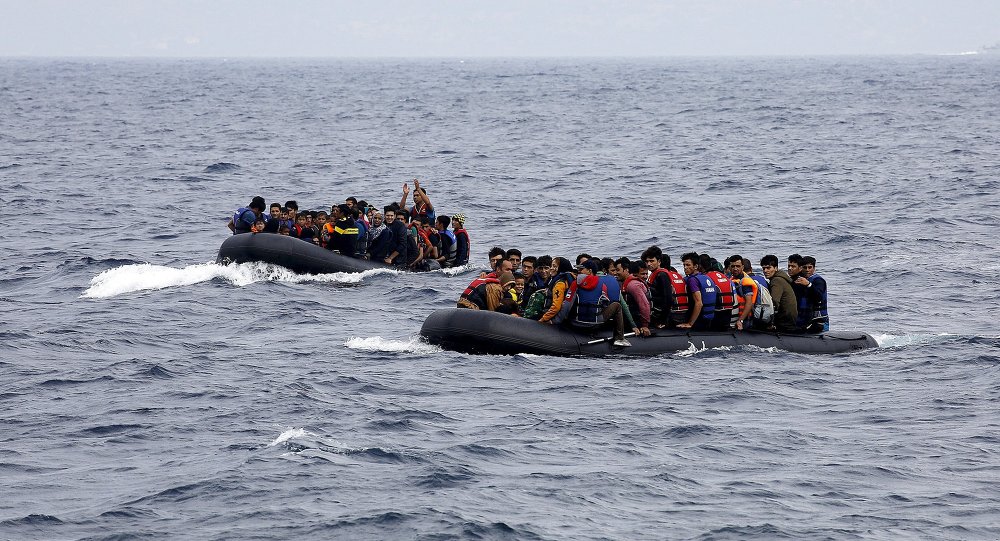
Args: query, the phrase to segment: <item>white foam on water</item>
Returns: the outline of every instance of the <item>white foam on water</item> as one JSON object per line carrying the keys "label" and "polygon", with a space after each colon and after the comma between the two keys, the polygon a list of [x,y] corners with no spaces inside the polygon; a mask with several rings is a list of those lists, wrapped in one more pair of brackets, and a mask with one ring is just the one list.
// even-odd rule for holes
{"label": "white foam on water", "polygon": [[458,267],[445,268],[434,272],[440,272],[445,275],[453,277],[478,268],[478,266],[470,263],[466,265]]}
{"label": "white foam on water", "polygon": [[945,333],[935,334],[909,334],[903,335],[881,334],[876,334],[872,333],[871,335],[876,341],[880,348],[903,347],[923,345],[942,341],[958,335]]}
{"label": "white foam on water", "polygon": [[360,282],[368,277],[383,274],[400,274],[394,269],[374,269],[358,273],[349,273],[343,272],[313,275],[296,274],[280,266],[256,262],[222,265],[215,263],[194,264],[183,268],[177,268],[148,264],[130,264],[107,270],[92,278],[89,288],[82,294],[81,298],[101,299],[141,291],[150,291],[196,284],[215,279],[223,279],[239,287],[265,281],[292,283],[318,282],[351,284]]}
{"label": "white foam on water", "polygon": [[268,446],[275,446],[294,438],[300,438],[310,436],[316,436],[316,434],[311,433],[302,428],[294,428],[294,427],[286,430],[279,435],[276,439],[271,442]]}
{"label": "white foam on water", "polygon": [[412,337],[407,340],[396,340],[386,339],[379,336],[373,337],[350,337],[343,345],[349,349],[368,352],[391,352],[414,353],[435,353],[444,351],[438,347],[425,342],[418,337]]}
{"label": "white foam on water", "polygon": [[692,342],[689,341],[689,347],[685,350],[679,351],[673,354],[677,357],[690,357],[703,352],[710,351],[729,351],[734,348],[731,346],[722,346],[711,348],[707,348],[704,341],[701,342],[701,346],[700,348]]}

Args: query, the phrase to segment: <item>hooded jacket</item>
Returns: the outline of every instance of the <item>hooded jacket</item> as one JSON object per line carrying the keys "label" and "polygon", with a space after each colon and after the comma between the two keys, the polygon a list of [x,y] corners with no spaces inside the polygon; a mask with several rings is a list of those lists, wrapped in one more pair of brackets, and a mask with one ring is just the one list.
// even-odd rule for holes
{"label": "hooded jacket", "polygon": [[778,331],[793,332],[798,330],[796,323],[798,314],[797,307],[797,300],[792,285],[792,281],[785,270],[777,270],[769,282],[769,289],[774,305],[774,324]]}

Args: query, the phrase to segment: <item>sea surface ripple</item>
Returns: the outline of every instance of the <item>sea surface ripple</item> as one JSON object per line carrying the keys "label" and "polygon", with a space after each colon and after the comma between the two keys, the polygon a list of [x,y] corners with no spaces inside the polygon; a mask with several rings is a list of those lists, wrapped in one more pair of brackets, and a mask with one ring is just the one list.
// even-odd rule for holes
{"label": "sea surface ripple", "polygon": [[[698,539],[1000,539],[1000,332],[1000,254],[996,232],[1000,223],[1000,59],[985,56],[665,59],[208,60],[0,59],[0,203],[4,208],[0,269],[0,539]],[[690,249],[715,255],[814,254],[830,286],[833,329],[872,332],[883,347],[851,355],[807,356],[754,348],[686,351],[650,359],[474,356],[443,351],[418,340],[419,325],[431,310],[452,305],[477,268],[417,275],[383,271],[301,277],[267,264],[214,264],[231,212],[255,195],[319,210],[353,195],[383,205],[398,199],[401,184],[420,177],[441,214],[466,213],[477,266],[490,246],[520,247],[526,254],[634,256],[656,243],[675,258]]]}

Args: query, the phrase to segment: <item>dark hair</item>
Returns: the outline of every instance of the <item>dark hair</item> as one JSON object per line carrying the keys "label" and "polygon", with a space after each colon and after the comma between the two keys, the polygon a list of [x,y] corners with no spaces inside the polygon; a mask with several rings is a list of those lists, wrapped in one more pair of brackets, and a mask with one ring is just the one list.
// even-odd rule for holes
{"label": "dark hair", "polygon": [[267,205],[266,204],[265,199],[261,196],[257,195],[258,196],[254,196],[251,200],[252,203],[258,202],[263,206]]}
{"label": "dark hair", "polygon": [[366,209],[370,207],[370,206],[366,200],[359,200],[361,201],[356,201],[356,206],[361,207],[359,208]]}
{"label": "dark hair", "polygon": [[326,217],[328,216],[328,213],[325,211],[320,211],[317,213],[317,217],[321,216]]}
{"label": "dark hair", "polygon": [[351,196],[352,197],[348,197],[344,200],[346,201],[354,203],[355,205],[359,202],[358,201],[355,197]]}
{"label": "dark hair", "polygon": [[557,274],[560,274],[568,272],[572,272],[573,268],[572,264],[564,257],[557,257],[552,260],[557,261],[558,267]]}
{"label": "dark hair", "polygon": [[666,268],[671,268],[671,258],[669,254],[663,253],[660,257],[660,263],[661,267]]}
{"label": "dark hair", "polygon": [[761,266],[769,266],[778,267],[778,259],[776,255],[769,254],[762,257],[760,262]]}
{"label": "dark hair", "polygon": [[429,225],[430,223],[430,218],[426,215],[422,215],[419,217],[419,221],[421,225]]}
{"label": "dark hair", "polygon": [[631,264],[631,260],[627,257],[621,257],[616,260],[615,259],[615,264],[620,266],[626,269],[630,269]]}
{"label": "dark hair", "polygon": [[281,206],[280,203],[274,202],[268,207],[271,208],[278,207],[280,210]]}
{"label": "dark hair", "polygon": [[397,216],[401,215],[404,217],[404,221],[409,219],[409,213],[406,209],[402,208],[398,208],[395,212]]}
{"label": "dark hair", "polygon": [[815,266],[816,265],[816,261],[815,257],[811,256],[803,256],[802,260],[804,265],[811,265]]}
{"label": "dark hair", "polygon": [[294,200],[290,200],[286,202],[284,206],[289,209],[293,209],[296,211],[298,210],[298,206],[296,201]]}
{"label": "dark hair", "polygon": [[582,253],[577,256],[575,261],[576,265],[580,265],[582,260],[586,259],[588,260],[592,258],[589,254],[585,253]]}
{"label": "dark hair", "polygon": [[552,257],[548,255],[538,256],[536,263],[536,267],[546,267],[551,266],[552,262]]}
{"label": "dark hair", "polygon": [[744,269],[744,271],[748,273],[752,272],[752,267],[751,260],[747,258],[742,258],[743,265]]}
{"label": "dark hair", "polygon": [[652,245],[645,250],[642,254],[641,259],[645,260],[649,258],[659,258],[662,254],[662,250],[656,245]]}
{"label": "dark hair", "polygon": [[491,259],[497,256],[504,258],[505,256],[505,252],[502,248],[494,246],[496,247],[491,248],[488,254],[488,258]]}
{"label": "dark hair", "polygon": [[607,273],[610,273],[611,268],[615,263],[613,259],[609,257],[605,257],[600,260],[600,266],[603,271]]}
{"label": "dark hair", "polygon": [[363,214],[361,207],[357,206],[359,205],[354,205],[356,206],[352,208],[353,217],[356,219],[360,219]]}
{"label": "dark hair", "polygon": [[336,208],[344,215],[350,215],[350,207],[346,204],[340,204],[335,207]]}
{"label": "dark hair", "polygon": [[256,199],[251,201],[248,207],[251,209],[256,209],[262,213],[266,205],[263,199]]}
{"label": "dark hair", "polygon": [[803,257],[796,253],[791,255],[787,258],[788,262],[795,263],[800,266],[803,264]]}
{"label": "dark hair", "polygon": [[513,255],[517,255],[515,256],[521,257],[522,255],[521,251],[515,248],[510,248],[512,249],[509,249],[505,252],[504,259],[508,259]]}
{"label": "dark hair", "polygon": [[436,221],[439,223],[446,229],[448,228],[451,222],[451,218],[446,215],[436,216]]}
{"label": "dark hair", "polygon": [[533,266],[537,263],[537,258],[534,256],[526,256],[522,258],[522,265],[525,263],[529,263],[533,265]]}
{"label": "dark hair", "polygon": [[696,252],[690,252],[684,253],[681,257],[681,261],[690,261],[697,265],[699,262],[699,254]]}
{"label": "dark hair", "polygon": [[641,269],[645,268],[645,261],[635,261],[628,264],[628,270],[630,274],[634,274],[638,273]]}
{"label": "dark hair", "polygon": [[707,254],[700,254],[698,260],[696,262],[703,272],[708,272],[706,271],[712,270],[711,260],[712,260],[711,256]]}

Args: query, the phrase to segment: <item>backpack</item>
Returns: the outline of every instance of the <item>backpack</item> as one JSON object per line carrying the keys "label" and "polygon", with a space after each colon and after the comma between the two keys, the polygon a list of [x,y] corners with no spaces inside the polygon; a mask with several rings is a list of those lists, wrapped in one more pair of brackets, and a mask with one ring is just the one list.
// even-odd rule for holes
{"label": "backpack", "polygon": [[534,320],[538,320],[545,312],[544,308],[547,290],[543,288],[536,291],[528,298],[523,311],[523,317]]}
{"label": "backpack", "polygon": [[764,287],[759,287],[756,302],[754,303],[751,315],[754,321],[759,322],[765,325],[771,325],[774,318],[774,306],[772,298],[768,288]]}

